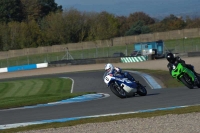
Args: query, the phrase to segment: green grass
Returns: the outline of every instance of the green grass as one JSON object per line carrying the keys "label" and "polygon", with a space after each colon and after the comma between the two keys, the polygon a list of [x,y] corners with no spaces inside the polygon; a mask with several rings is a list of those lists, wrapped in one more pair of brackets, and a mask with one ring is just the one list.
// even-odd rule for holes
{"label": "green grass", "polygon": [[77,96],[79,96],[88,93],[70,93],[72,84],[72,82],[70,79],[60,78],[43,78],[41,79],[33,79],[14,81],[4,82],[0,82],[0,109],[4,109],[18,107],[30,105],[34,105],[44,103],[52,102],[70,98]]}

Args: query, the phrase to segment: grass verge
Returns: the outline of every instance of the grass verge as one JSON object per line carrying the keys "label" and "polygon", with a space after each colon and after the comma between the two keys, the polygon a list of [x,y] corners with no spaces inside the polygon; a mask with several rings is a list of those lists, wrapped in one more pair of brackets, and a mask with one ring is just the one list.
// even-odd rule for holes
{"label": "grass verge", "polygon": [[17,107],[32,105],[40,104],[44,103],[53,102],[78,96],[85,94],[89,94],[87,93],[70,93],[72,84],[72,80],[71,79],[59,78],[44,78],[42,79],[32,79],[16,81],[2,82],[0,82],[0,109],[14,108]]}

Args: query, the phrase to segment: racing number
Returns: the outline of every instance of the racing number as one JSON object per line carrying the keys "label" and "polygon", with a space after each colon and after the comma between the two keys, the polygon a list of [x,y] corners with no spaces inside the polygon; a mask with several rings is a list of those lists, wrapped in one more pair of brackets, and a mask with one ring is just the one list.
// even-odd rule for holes
{"label": "racing number", "polygon": [[104,78],[108,81],[109,81],[109,78],[107,77]]}

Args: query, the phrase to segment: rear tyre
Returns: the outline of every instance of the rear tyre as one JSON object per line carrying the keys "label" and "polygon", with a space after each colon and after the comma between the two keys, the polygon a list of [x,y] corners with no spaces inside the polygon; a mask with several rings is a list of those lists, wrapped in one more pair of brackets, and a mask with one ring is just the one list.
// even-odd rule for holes
{"label": "rear tyre", "polygon": [[119,87],[119,86],[114,83],[113,82],[110,86],[111,91],[117,96],[121,98],[126,98],[127,96],[125,91],[123,91],[125,90]]}
{"label": "rear tyre", "polygon": [[[197,78],[199,82],[200,82],[200,78],[198,74],[196,73],[195,75]],[[198,85],[197,83],[197,87],[200,88],[200,83]]]}
{"label": "rear tyre", "polygon": [[200,88],[200,84],[197,84],[197,87]]}
{"label": "rear tyre", "polygon": [[139,83],[136,85],[138,85],[137,90],[137,94],[141,96],[146,96],[147,95],[147,91],[145,87]]}
{"label": "rear tyre", "polygon": [[181,77],[180,80],[182,83],[190,89],[193,89],[194,87],[194,86],[191,81],[192,80],[188,79],[188,76],[185,76],[185,75]]}

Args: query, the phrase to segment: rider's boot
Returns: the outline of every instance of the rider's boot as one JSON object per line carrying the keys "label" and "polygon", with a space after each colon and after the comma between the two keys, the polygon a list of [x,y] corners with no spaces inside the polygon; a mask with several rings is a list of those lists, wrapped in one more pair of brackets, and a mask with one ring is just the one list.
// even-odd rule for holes
{"label": "rider's boot", "polygon": [[137,81],[133,78],[128,79],[133,82],[135,82]]}
{"label": "rider's boot", "polygon": [[139,81],[134,81],[135,83],[139,83]]}

